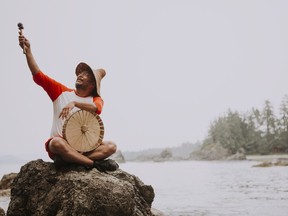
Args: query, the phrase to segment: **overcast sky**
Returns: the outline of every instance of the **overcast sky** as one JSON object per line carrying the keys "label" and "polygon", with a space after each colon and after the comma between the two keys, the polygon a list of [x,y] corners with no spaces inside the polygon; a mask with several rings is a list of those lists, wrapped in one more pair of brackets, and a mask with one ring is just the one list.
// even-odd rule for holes
{"label": "overcast sky", "polygon": [[131,151],[157,147],[167,147],[178,146],[185,142],[202,141],[206,137],[210,122],[230,109],[245,112],[253,107],[262,109],[265,100],[270,100],[274,106],[276,113],[284,95],[288,93],[287,75],[288,67],[288,12],[288,1],[270,0],[149,0],[139,1],[135,0],[109,1],[90,0],[82,1],[68,0],[64,1],[12,0],[8,1],[0,0],[1,45],[0,54],[1,83],[0,87],[2,98],[0,110],[1,155],[9,154],[16,155],[29,155],[33,157],[47,159],[43,144],[49,136],[52,120],[52,103],[46,93],[33,82],[22,51],[18,45],[18,33],[17,22],[24,23],[24,35],[30,40],[35,58],[44,73],[70,87],[74,87],[75,77],[74,73],[76,65],[83,60],[93,68],[106,68],[107,76],[103,79],[101,90],[105,105],[101,115],[105,128],[105,139],[115,141],[121,151]]}

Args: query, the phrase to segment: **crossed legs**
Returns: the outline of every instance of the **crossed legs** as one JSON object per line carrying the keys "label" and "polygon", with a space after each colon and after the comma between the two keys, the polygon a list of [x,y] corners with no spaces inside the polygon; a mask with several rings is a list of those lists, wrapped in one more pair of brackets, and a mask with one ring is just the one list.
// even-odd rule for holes
{"label": "crossed legs", "polygon": [[53,154],[58,155],[66,162],[75,163],[87,166],[93,166],[94,160],[101,160],[106,158],[116,152],[117,148],[116,144],[110,141],[103,141],[101,145],[96,149],[90,152],[82,154],[77,151],[70,146],[63,138],[59,137],[55,137],[49,142],[48,147],[49,149]]}

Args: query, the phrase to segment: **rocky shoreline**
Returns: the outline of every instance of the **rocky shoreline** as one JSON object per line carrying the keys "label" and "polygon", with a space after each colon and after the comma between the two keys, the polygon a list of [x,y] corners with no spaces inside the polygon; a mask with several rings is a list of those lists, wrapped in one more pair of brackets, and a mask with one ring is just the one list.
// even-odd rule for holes
{"label": "rocky shoreline", "polygon": [[247,160],[248,160],[256,161],[261,162],[253,167],[264,167],[281,166],[288,166],[288,155],[284,154],[281,154],[277,155],[251,155],[247,156]]}

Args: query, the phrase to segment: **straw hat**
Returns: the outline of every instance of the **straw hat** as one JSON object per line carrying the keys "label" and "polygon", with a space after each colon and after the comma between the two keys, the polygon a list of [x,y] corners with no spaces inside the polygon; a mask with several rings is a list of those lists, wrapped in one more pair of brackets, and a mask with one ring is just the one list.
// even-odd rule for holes
{"label": "straw hat", "polygon": [[101,81],[104,77],[106,75],[106,71],[103,69],[96,69],[92,70],[90,66],[87,64],[83,62],[82,62],[78,64],[75,71],[76,75],[78,76],[79,73],[85,70],[85,71],[89,72],[94,75],[95,81],[96,81],[95,90],[95,96],[101,96],[100,93],[100,85]]}

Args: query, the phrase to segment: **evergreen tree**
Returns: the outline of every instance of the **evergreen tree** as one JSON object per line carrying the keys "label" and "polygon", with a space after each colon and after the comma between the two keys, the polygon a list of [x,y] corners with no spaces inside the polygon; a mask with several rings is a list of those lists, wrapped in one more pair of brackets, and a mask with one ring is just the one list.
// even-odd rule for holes
{"label": "evergreen tree", "polygon": [[279,141],[277,146],[275,146],[275,151],[278,152],[287,152],[288,148],[288,95],[285,95],[280,105],[280,117],[278,121],[278,139]]}
{"label": "evergreen tree", "polygon": [[247,126],[243,128],[243,132],[246,139],[246,141],[244,147],[244,148],[248,154],[253,154],[258,153],[258,151],[262,138],[261,136],[262,132],[260,129],[262,125],[260,119],[261,119],[261,115],[258,109],[253,109],[245,115],[243,116],[243,120],[246,124],[243,125]]}
{"label": "evergreen tree", "polygon": [[265,136],[265,142],[262,144],[264,144],[261,148],[262,153],[268,153],[273,150],[274,144],[276,144],[275,140],[276,136],[276,119],[274,113],[273,107],[270,101],[268,100],[266,100],[264,104],[264,108],[262,114],[262,120],[264,128],[265,133],[264,138]]}
{"label": "evergreen tree", "polygon": [[245,136],[247,133],[245,130],[248,128],[246,124],[241,117],[238,112],[233,112],[229,109],[228,112],[225,116],[221,117],[220,117],[211,124],[210,127],[208,134],[209,136],[204,142],[204,144],[214,144],[219,143],[221,146],[230,151],[230,153],[234,154],[241,148],[245,148],[245,146],[247,139]]}

